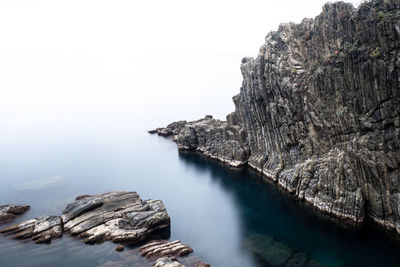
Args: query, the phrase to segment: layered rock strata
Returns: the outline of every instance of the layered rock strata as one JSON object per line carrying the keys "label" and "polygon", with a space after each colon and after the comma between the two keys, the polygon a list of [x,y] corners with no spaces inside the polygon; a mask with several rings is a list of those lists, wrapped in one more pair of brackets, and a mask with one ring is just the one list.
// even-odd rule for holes
{"label": "layered rock strata", "polygon": [[170,256],[182,256],[187,255],[193,252],[193,250],[188,246],[182,243],[178,240],[170,242],[167,242],[163,240],[159,241],[155,241],[145,245],[140,248],[139,252],[141,256],[148,258],[160,258]]}
{"label": "layered rock strata", "polygon": [[151,266],[156,267],[185,267],[185,266],[179,263],[176,258],[170,257],[164,257],[159,259]]}
{"label": "layered rock strata", "polygon": [[96,243],[108,240],[120,243],[136,243],[144,240],[153,233],[160,230],[167,229],[170,225],[170,219],[161,200],[151,200],[143,201],[136,192],[124,192],[120,191],[85,197],[74,202],[68,205],[64,211],[62,216],[65,232],[84,238],[86,243]]}
{"label": "layered rock strata", "polygon": [[61,237],[64,232],[66,232],[79,237],[84,238],[86,243],[99,243],[107,240],[120,243],[136,243],[144,240],[156,232],[169,229],[170,225],[170,218],[161,200],[149,200],[143,201],[136,192],[131,192],[117,191],[92,196],[88,195],[78,197],[76,201],[67,205],[63,212],[62,216],[43,216],[1,229],[0,232],[9,235],[13,238],[18,239],[31,239],[38,243],[51,242],[52,239]]}
{"label": "layered rock strata", "polygon": [[61,237],[63,233],[63,224],[61,218],[58,216],[43,216],[33,219],[1,229],[0,233],[8,235],[15,239],[28,240],[32,240],[38,243],[49,243],[53,239]]}
{"label": "layered rock strata", "polygon": [[0,224],[3,224],[12,221],[15,217],[24,213],[28,210],[29,210],[30,206],[23,206],[7,205],[4,205],[0,206]]}
{"label": "layered rock strata", "polygon": [[211,158],[216,159],[233,167],[237,167],[244,166],[247,162],[248,154],[248,150],[245,146],[246,134],[238,125],[231,126],[225,121],[215,120],[212,116],[208,115],[205,118],[195,121],[190,122],[182,121],[172,123],[165,128],[158,128],[155,130],[149,131],[149,133],[156,133],[164,137],[173,136],[174,141],[176,141],[180,150],[196,150]]}
{"label": "layered rock strata", "polygon": [[155,132],[173,135],[180,149],[196,150],[233,166],[247,165],[255,169],[300,199],[305,200],[324,212],[355,222],[362,222],[365,215],[389,229],[396,229],[400,234],[400,140],[400,0],[377,0],[363,3],[356,9],[350,4],[339,2],[326,4],[321,14],[314,19],[305,19],[299,24],[289,23],[281,24],[278,30],[267,35],[265,44],[260,47],[258,58],[243,58],[241,66],[243,81],[239,94],[232,98],[237,109],[227,116],[227,121],[215,120],[209,117],[198,121],[174,123]]}
{"label": "layered rock strata", "polygon": [[102,265],[102,267],[115,266],[146,266],[169,267],[209,267],[210,265],[202,261],[200,258],[193,254],[193,249],[187,245],[178,240],[174,241],[154,240],[136,249],[125,251],[120,253],[121,260],[119,261],[108,262]]}

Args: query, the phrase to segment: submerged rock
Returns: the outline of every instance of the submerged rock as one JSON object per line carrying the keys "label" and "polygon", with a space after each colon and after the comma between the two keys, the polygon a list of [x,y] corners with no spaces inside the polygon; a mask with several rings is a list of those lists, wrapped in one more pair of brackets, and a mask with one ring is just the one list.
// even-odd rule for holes
{"label": "submerged rock", "polygon": [[28,210],[29,210],[30,206],[24,206],[6,205],[1,205],[0,208],[0,224],[3,224],[11,221],[18,215],[20,215],[24,213]]}
{"label": "submerged rock", "polygon": [[52,239],[58,238],[63,235],[63,226],[61,218],[58,216],[42,216],[37,218],[29,220],[19,224],[12,225],[8,227],[1,229],[0,232],[7,235],[11,235],[12,238],[25,240],[30,239],[38,243],[50,243]]}
{"label": "submerged rock", "polygon": [[241,66],[243,81],[239,94],[233,97],[236,110],[227,116],[227,121],[220,121],[209,118],[187,123],[173,129],[169,125],[161,131],[174,135],[180,149],[196,150],[208,156],[233,165],[247,164],[267,177],[298,198],[307,201],[320,210],[332,215],[358,223],[368,216],[386,228],[400,230],[400,37],[400,0],[379,0],[363,2],[358,9],[344,2],[326,3],[321,14],[314,19],[305,19],[299,24],[289,23],[281,24],[277,31],[269,33],[256,58],[243,58]]}
{"label": "submerged rock", "polygon": [[[308,258],[306,254],[302,253],[295,253],[287,262],[285,266],[288,267],[295,267],[307,266],[309,267],[314,265],[311,263],[307,264]],[[322,264],[319,265],[322,266]]]}
{"label": "submerged rock", "polygon": [[280,242],[275,241],[275,239],[271,236],[257,234],[253,234],[247,238],[243,242],[243,246],[250,251],[259,257],[266,265],[271,266],[299,267],[314,266],[322,266],[324,265],[314,260],[309,258],[306,254],[299,252],[294,252],[291,248],[284,244]]}
{"label": "submerged rock", "polygon": [[290,248],[279,242],[275,242],[274,238],[270,236],[258,235],[253,235],[244,241],[244,246],[258,256],[265,262],[272,266],[284,266],[288,260],[292,256],[293,252]]}

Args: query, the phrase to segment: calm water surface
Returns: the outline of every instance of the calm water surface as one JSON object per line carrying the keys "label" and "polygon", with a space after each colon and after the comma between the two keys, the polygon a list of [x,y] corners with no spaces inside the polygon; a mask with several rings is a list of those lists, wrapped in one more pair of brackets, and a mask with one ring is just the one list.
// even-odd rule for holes
{"label": "calm water surface", "polygon": [[[261,177],[250,170],[234,170],[193,153],[178,153],[175,144],[167,139],[139,132],[131,134],[116,134],[111,137],[96,140],[92,138],[40,139],[30,142],[2,144],[0,152],[0,203],[31,204],[31,210],[16,221],[20,221],[42,215],[59,215],[67,203],[72,201],[76,195],[93,194],[114,190],[137,191],[143,199],[154,198],[163,200],[172,219],[171,240],[179,239],[193,247],[197,255],[213,266],[263,266],[255,256],[245,249],[242,244],[244,239],[254,233],[269,235],[296,251],[300,251],[328,266],[398,266],[400,262],[399,244],[396,240],[370,226],[359,229],[341,227],[321,217],[271,184],[263,182]],[[115,245],[109,242],[99,245],[89,246],[67,235],[49,245],[38,245],[12,240],[0,235],[0,266],[98,266],[108,261],[118,260],[121,255],[114,251]]]}

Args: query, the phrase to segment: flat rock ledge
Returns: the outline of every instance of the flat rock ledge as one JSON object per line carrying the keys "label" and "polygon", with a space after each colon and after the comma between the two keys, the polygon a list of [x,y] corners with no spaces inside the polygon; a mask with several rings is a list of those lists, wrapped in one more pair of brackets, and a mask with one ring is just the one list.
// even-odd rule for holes
{"label": "flat rock ledge", "polygon": [[85,195],[77,197],[75,202],[68,204],[60,216],[43,216],[1,229],[0,232],[9,235],[13,238],[17,239],[32,240],[38,243],[49,243],[52,239],[61,237],[64,232],[80,238],[84,238],[84,242],[89,244],[100,243],[106,241],[131,244],[143,241],[154,233],[169,229],[170,225],[170,218],[161,200],[142,200],[136,192],[116,191],[97,195]]}
{"label": "flat rock ledge", "polygon": [[30,206],[25,206],[7,205],[1,205],[0,208],[0,224],[3,224],[11,221],[18,215],[20,215],[24,213],[28,210],[29,210]]}

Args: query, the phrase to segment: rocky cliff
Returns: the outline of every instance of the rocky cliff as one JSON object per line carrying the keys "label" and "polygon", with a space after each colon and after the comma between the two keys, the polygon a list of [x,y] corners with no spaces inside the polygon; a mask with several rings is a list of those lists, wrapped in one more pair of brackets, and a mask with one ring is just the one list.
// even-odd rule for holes
{"label": "rocky cliff", "polygon": [[247,165],[259,171],[297,197],[330,214],[360,223],[367,216],[389,229],[396,229],[400,234],[400,137],[400,0],[379,0],[364,3],[357,8],[343,2],[329,3],[324,6],[321,14],[314,19],[305,19],[299,24],[289,23],[280,25],[278,30],[267,35],[265,43],[261,47],[257,58],[243,58],[241,66],[243,82],[239,95],[232,97],[237,110],[227,116],[227,121],[215,120],[210,116],[195,122],[180,121],[154,131],[164,135],[174,135],[180,149],[196,150],[234,166]]}

